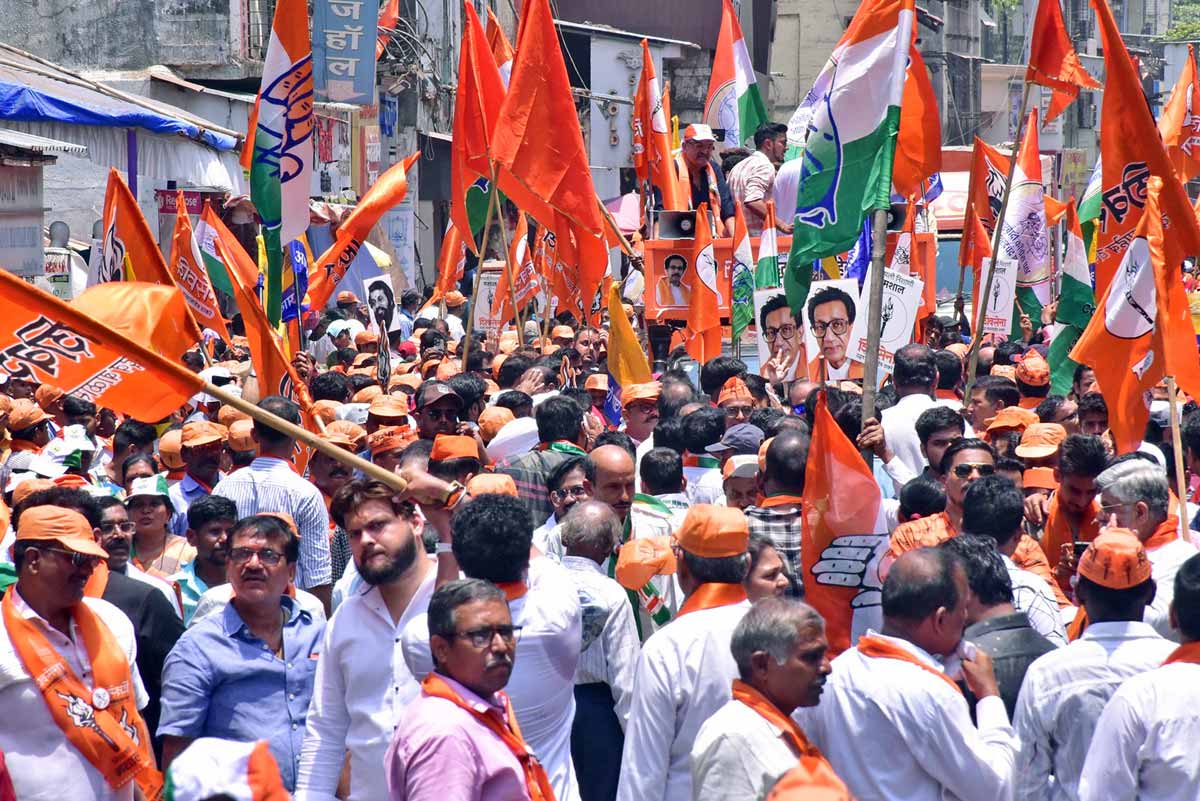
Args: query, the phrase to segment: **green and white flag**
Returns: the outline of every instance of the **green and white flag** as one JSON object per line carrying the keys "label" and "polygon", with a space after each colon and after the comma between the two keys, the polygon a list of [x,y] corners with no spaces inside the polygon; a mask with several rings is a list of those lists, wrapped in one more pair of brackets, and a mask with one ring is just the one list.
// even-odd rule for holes
{"label": "green and white flag", "polygon": [[1048,352],[1048,360],[1051,370],[1051,393],[1067,395],[1071,390],[1077,363],[1069,358],[1069,354],[1090,321],[1095,310],[1095,301],[1089,265],[1088,252],[1081,229],[1080,216],[1073,204],[1068,204],[1067,215],[1067,245],[1062,267],[1061,280],[1056,319],[1063,327],[1056,335]]}
{"label": "green and white flag", "polygon": [[760,240],[755,272],[755,289],[777,288],[780,284],[779,258],[775,211],[773,201],[767,200],[768,210]]}

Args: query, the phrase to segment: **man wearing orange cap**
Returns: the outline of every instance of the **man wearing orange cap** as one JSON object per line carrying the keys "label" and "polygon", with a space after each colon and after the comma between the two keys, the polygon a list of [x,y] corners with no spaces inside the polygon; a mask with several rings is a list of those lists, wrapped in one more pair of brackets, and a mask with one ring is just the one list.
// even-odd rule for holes
{"label": "man wearing orange cap", "polygon": [[134,662],[136,643],[132,624],[116,607],[97,598],[84,598],[84,588],[91,573],[108,554],[95,542],[91,526],[81,514],[51,505],[27,509],[20,519],[13,551],[19,581],[3,596],[3,625],[0,629],[0,657],[4,678],[0,693],[7,725],[0,727],[0,747],[18,799],[39,801],[104,799],[133,801],[135,783],[143,798],[158,798],[162,788],[162,775],[156,770],[150,735],[138,711],[149,700]]}
{"label": "man wearing orange cap", "polygon": [[550,337],[552,344],[559,348],[568,348],[572,346],[575,336],[575,331],[568,325],[556,325],[551,330]]}
{"label": "man wearing orange cap", "polygon": [[409,403],[406,395],[387,395],[381,394],[369,401],[368,412],[365,426],[368,436],[384,426],[392,426],[409,427]]}
{"label": "man wearing orange cap", "polygon": [[372,331],[362,331],[354,335],[354,345],[360,354],[368,354],[372,356],[377,356],[379,336]]}
{"label": "man wearing orange cap", "polygon": [[726,428],[746,422],[755,407],[755,400],[746,383],[741,377],[735,376],[727,380],[723,385],[717,399],[717,406],[724,412]]}
{"label": "man wearing orange cap", "polygon": [[1030,349],[1020,359],[1016,364],[1016,383],[1021,396],[1020,407],[1028,409],[1035,409],[1049,394],[1050,388],[1050,371],[1048,363],[1037,351]]}
{"label": "man wearing orange cap", "polygon": [[21,399],[13,402],[8,421],[8,430],[11,437],[11,451],[4,465],[3,485],[11,473],[29,470],[34,458],[51,439],[50,424],[53,418],[32,400]]}
{"label": "man wearing orange cap", "polygon": [[434,440],[429,459],[428,471],[433,475],[445,481],[467,484],[471,478],[480,472],[482,466],[478,447],[475,438],[467,436],[440,434]]}
{"label": "man wearing orange cap", "polygon": [[635,445],[640,445],[650,437],[659,419],[658,402],[661,392],[661,385],[657,380],[642,384],[634,384],[622,388],[621,399],[625,426],[624,430],[634,441]]}
{"label": "man wearing orange cap", "polygon": [[1142,620],[1156,591],[1151,565],[1141,541],[1127,529],[1113,528],[1102,530],[1080,558],[1076,593],[1086,615],[1087,627],[1070,645],[1040,657],[1028,668],[1013,721],[1022,746],[1016,763],[1017,799],[1077,799],[1079,778],[1097,721],[1107,701],[1125,679],[1160,666],[1176,646]]}
{"label": "man wearing orange cap", "polygon": [[689,209],[698,209],[701,204],[706,204],[712,217],[714,236],[728,236],[733,229],[735,210],[735,203],[724,173],[720,165],[713,157],[716,141],[714,133],[710,125],[695,123],[686,127],[682,133],[682,146],[675,158],[675,170],[679,180],[680,196],[689,199]]}
{"label": "man wearing orange cap", "polygon": [[677,566],[677,579],[686,598],[675,619],[645,641],[639,660],[623,755],[623,769],[617,796],[618,801],[686,801],[693,798],[691,754],[700,726],[730,699],[732,682],[739,674],[729,646],[734,630],[751,606],[741,583],[749,567],[747,517],[740,510],[703,504],[693,505],[675,536],[674,548]]}
{"label": "man wearing orange cap", "polygon": [[210,494],[213,488],[224,476],[220,470],[228,433],[222,426],[206,421],[186,423],[183,428],[181,457],[186,467],[186,473],[180,481],[170,488],[170,498],[174,511],[171,524],[171,532],[183,537],[187,532],[187,510],[191,503]]}
{"label": "man wearing orange cap", "polygon": [[367,442],[370,451],[371,461],[385,470],[392,471],[399,465],[401,455],[405,448],[415,440],[410,429],[391,426],[379,429],[369,436]]}

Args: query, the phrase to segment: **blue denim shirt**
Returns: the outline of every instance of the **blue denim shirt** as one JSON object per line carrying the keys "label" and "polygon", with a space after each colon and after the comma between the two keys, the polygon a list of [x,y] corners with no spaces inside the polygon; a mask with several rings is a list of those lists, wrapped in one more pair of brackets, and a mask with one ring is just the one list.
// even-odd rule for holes
{"label": "blue denim shirt", "polygon": [[283,630],[283,659],[275,655],[267,644],[251,633],[231,602],[221,614],[203,618],[185,632],[167,657],[163,673],[162,710],[157,734],[193,738],[206,736],[249,742],[266,738],[288,792],[294,790],[306,719],[325,622],[315,620],[288,596],[281,601],[289,616]]}

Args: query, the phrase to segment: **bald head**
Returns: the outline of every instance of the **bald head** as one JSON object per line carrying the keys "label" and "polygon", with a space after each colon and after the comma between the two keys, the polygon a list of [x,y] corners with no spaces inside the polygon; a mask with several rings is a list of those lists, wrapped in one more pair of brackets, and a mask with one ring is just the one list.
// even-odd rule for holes
{"label": "bald head", "polygon": [[681,408],[695,401],[696,395],[694,388],[690,384],[679,381],[663,381],[658,402],[659,419],[668,419],[679,415]]}
{"label": "bald head", "polygon": [[804,479],[810,443],[810,437],[806,432],[794,429],[785,429],[773,438],[767,449],[765,469],[763,476],[765,494],[770,495],[784,493],[802,496],[804,489]]}
{"label": "bald head", "polygon": [[613,552],[621,536],[621,523],[610,506],[598,501],[591,500],[578,503],[570,511],[563,523],[563,528],[561,533],[563,546],[567,555],[589,558],[598,563],[603,563]]}
{"label": "bald head", "polygon": [[969,591],[964,568],[958,557],[946,548],[919,548],[904,554],[890,566],[882,589],[882,606],[885,633],[898,632],[931,653],[949,654],[957,646],[966,623],[966,604]]}
{"label": "bald head", "polygon": [[633,457],[624,449],[615,445],[604,445],[595,449],[588,455],[585,467],[588,480],[592,485],[594,500],[608,505],[617,516],[622,523],[627,519],[635,491],[635,463]]}

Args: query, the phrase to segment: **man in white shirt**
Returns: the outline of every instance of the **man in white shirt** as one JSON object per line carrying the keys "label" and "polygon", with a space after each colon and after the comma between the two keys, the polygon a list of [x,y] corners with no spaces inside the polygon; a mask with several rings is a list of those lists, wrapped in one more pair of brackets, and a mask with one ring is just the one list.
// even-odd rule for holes
{"label": "man in white shirt", "polygon": [[1079,638],[1063,648],[1038,658],[1028,669],[1018,699],[1014,722],[1021,744],[1017,770],[1017,797],[1031,801],[1077,801],[1079,778],[1098,718],[1106,702],[1127,678],[1159,666],[1175,646],[1142,619],[1156,589],[1143,545],[1126,529],[1103,529],[1079,561],[1076,593],[1087,616],[1087,627]]}
{"label": "man in white shirt", "polygon": [[[892,565],[882,588],[883,631],[870,632],[836,659],[819,706],[800,710],[794,716],[858,801],[951,801],[1007,801],[1013,797],[1013,762],[1019,746],[997,687],[990,658],[983,652],[961,647],[969,593],[965,571],[959,559],[945,549],[922,548],[905,553]],[[972,724],[966,699],[954,679],[959,672],[977,699],[976,724]]]}
{"label": "man in white shirt", "polygon": [[582,620],[582,649],[574,687],[576,710],[571,739],[573,763],[578,774],[581,801],[612,801],[615,797],[620,770],[625,726],[631,700],[636,662],[640,647],[632,608],[626,591],[605,573],[607,561],[620,540],[620,523],[608,505],[595,501],[584,501],[573,508],[563,522],[562,541],[565,552],[562,563],[575,583],[579,596]]}
{"label": "man in white shirt", "polygon": [[690,761],[692,748],[701,725],[729,700],[737,668],[730,651],[731,633],[751,606],[741,583],[748,569],[748,526],[741,510],[698,503],[690,509],[681,528],[676,532],[674,546],[678,580],[686,598],[674,620],[648,638],[639,657],[622,761],[623,768],[617,795],[618,801],[691,801],[693,795]]}
{"label": "man in white shirt", "polygon": [[569,511],[577,504],[592,499],[592,487],[590,482],[586,480],[585,465],[585,457],[570,456],[550,470],[546,478],[547,492],[554,511],[540,527],[533,529],[533,544],[547,556],[561,562],[563,554],[563,546],[560,526]]}
{"label": "man in white shirt", "polygon": [[[760,236],[764,227],[767,210],[766,204],[771,197],[776,175],[776,165],[782,163],[787,146],[786,140],[787,126],[779,123],[765,123],[754,132],[755,151],[747,158],[738,163],[728,174],[728,184],[734,199],[743,203],[745,219],[750,236]],[[780,228],[785,233],[791,233],[790,218],[785,218]]]}
{"label": "man in white shirt", "polygon": [[896,404],[882,411],[880,418],[886,441],[895,456],[905,463],[913,475],[921,475],[927,463],[922,451],[916,429],[916,422],[922,412],[938,404],[933,395],[938,375],[934,352],[927,346],[920,344],[909,344],[896,351],[893,379],[899,398]]}
{"label": "man in white shirt", "polygon": [[421,548],[422,519],[409,504],[395,502],[395,492],[377,480],[356,479],[343,486],[331,501],[331,513],[336,523],[346,530],[355,566],[364,583],[341,604],[327,627],[315,676],[295,794],[296,801],[334,801],[347,752],[349,756],[350,801],[368,801],[387,797],[386,775],[380,768],[403,710],[420,692],[420,685],[403,659],[400,634],[407,623],[426,610],[434,589],[436,570]]}
{"label": "man in white shirt", "polygon": [[756,801],[763,798],[777,780],[801,761],[813,784],[849,794],[833,769],[789,715],[797,708],[817,705],[831,669],[822,617],[806,604],[780,598],[767,598],[755,604],[734,630],[730,646],[741,677],[732,683],[733,698],[702,725],[691,753],[694,801]]}
{"label": "man in white shirt", "polygon": [[1175,574],[1173,602],[1170,613],[1172,625],[1180,631],[1183,644],[1172,652],[1161,667],[1129,678],[1116,692],[1099,718],[1080,780],[1079,797],[1084,801],[1192,801],[1200,796],[1200,762],[1193,751],[1200,734],[1200,604],[1200,556],[1192,556]]}

